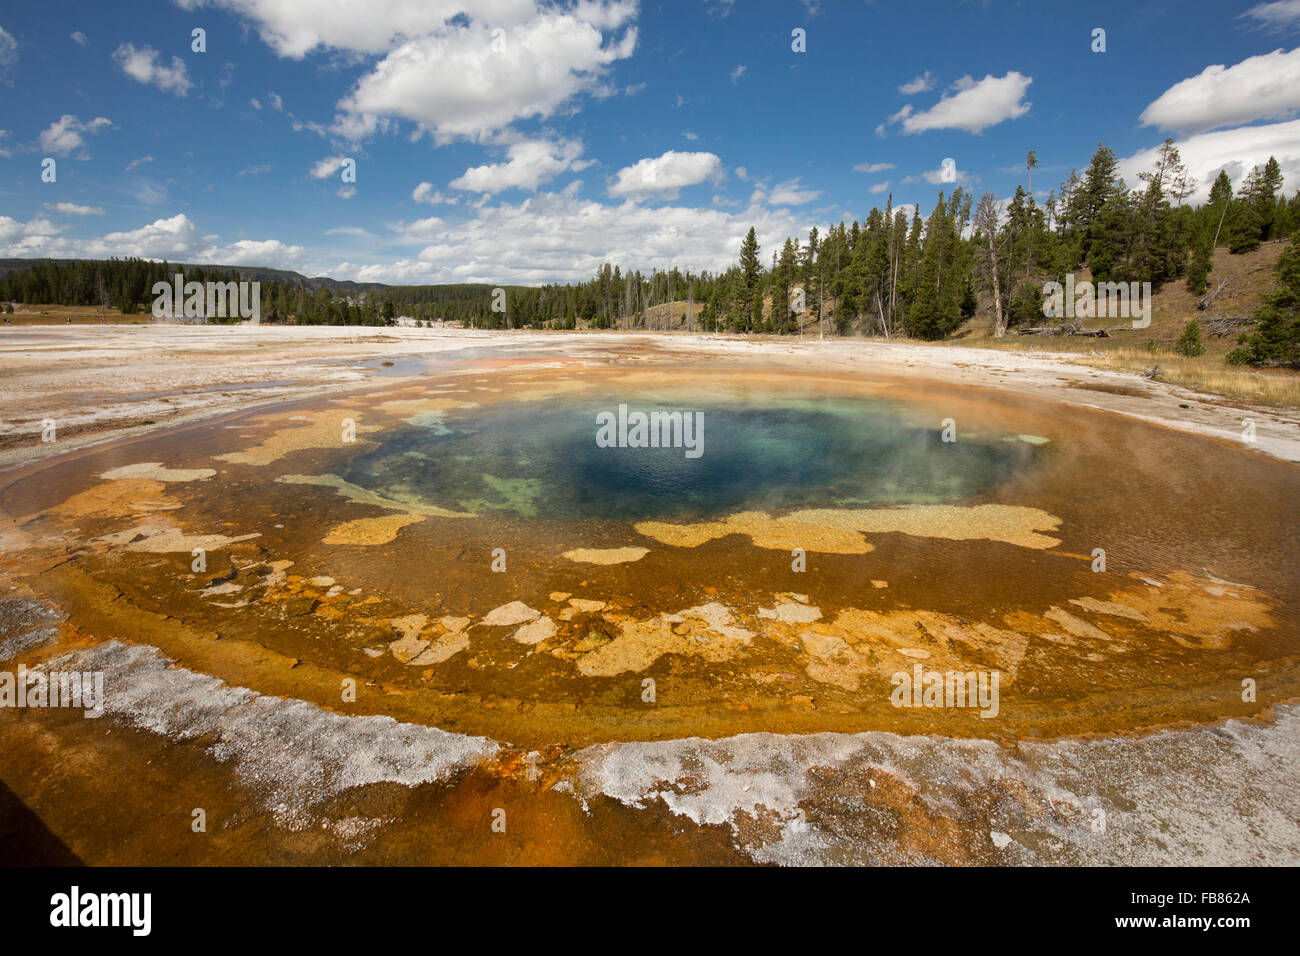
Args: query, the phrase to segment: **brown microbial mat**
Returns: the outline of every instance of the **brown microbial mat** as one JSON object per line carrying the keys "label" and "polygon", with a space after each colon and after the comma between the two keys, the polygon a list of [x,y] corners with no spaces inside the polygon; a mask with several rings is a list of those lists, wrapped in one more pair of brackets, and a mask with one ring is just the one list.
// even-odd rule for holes
{"label": "brown microbial mat", "polygon": [[[43,767],[42,734],[60,736],[81,762],[107,759],[90,738],[108,732],[122,763],[183,794],[183,818],[206,791],[219,839],[178,850],[177,862],[331,861],[354,858],[401,862],[1100,862],[1122,852],[1154,861],[1186,858],[1186,847],[1149,826],[1157,803],[1189,833],[1204,824],[1177,788],[1217,762],[1239,774],[1252,749],[1292,746],[1297,670],[1300,538],[1289,532],[1300,495],[1300,470],[1235,443],[1194,436],[1096,410],[935,383],[745,364],[535,364],[514,356],[408,369],[352,393],[250,411],[87,449],[9,473],[0,492],[2,571],[13,584],[9,654],[31,666],[105,674],[104,718],[10,711],[6,760]],[[1288,781],[1263,781],[1257,816],[1235,821],[1295,853],[1295,817],[1277,809]],[[139,819],[103,861],[159,862],[139,835],[162,826]],[[1097,837],[1096,814],[1132,824],[1129,841]],[[510,840],[491,841],[493,813],[519,807]],[[74,839],[105,821],[63,820]],[[1147,788],[1145,805],[1117,782]],[[691,832],[666,841],[666,822]]]}

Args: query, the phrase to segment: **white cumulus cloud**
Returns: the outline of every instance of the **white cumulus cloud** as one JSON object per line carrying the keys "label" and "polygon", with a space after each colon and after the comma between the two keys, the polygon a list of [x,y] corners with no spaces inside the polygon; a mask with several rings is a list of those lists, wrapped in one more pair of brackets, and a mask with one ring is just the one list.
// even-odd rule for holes
{"label": "white cumulus cloud", "polygon": [[899,94],[907,95],[914,95],[931,90],[934,86],[934,77],[931,71],[927,70],[922,74],[903,84],[898,87]]}
{"label": "white cumulus cloud", "polygon": [[225,246],[208,246],[198,254],[204,263],[255,266],[295,270],[306,268],[304,264],[306,251],[303,246],[287,244],[275,239],[263,240],[240,240]]}
{"label": "white cumulus cloud", "polygon": [[153,85],[164,91],[180,96],[185,96],[192,85],[189,79],[185,62],[173,55],[170,67],[162,63],[160,53],[147,45],[137,49],[132,43],[121,43],[114,52],[113,58],[126,74],[141,83]]}
{"label": "white cumulus cloud", "polygon": [[924,171],[917,175],[910,175],[901,180],[906,184],[911,184],[923,182],[930,184],[942,184],[946,182],[953,185],[958,185],[969,182],[970,176],[966,171],[958,170],[954,164],[951,171],[952,179],[945,179],[946,172],[942,164],[938,168]]}
{"label": "white cumulus cloud", "polygon": [[346,161],[347,157],[339,156],[332,156],[321,159],[313,165],[309,172],[313,179],[323,179],[333,175],[341,169]]}
{"label": "white cumulus cloud", "polygon": [[450,186],[459,190],[493,194],[512,188],[536,190],[539,185],[568,170],[585,168],[589,164],[579,160],[583,148],[581,142],[573,141],[554,143],[543,140],[522,140],[508,146],[508,162],[482,165],[467,169],[463,175],[451,181]]}
{"label": "white cumulus cloud", "polygon": [[672,199],[681,188],[720,178],[721,172],[721,159],[711,152],[680,152],[670,150],[658,157],[641,159],[633,165],[619,170],[614,181],[608,188],[610,195],[635,197],[659,194]]}
{"label": "white cumulus cloud", "polygon": [[821,191],[804,188],[799,179],[795,178],[775,185],[770,191],[760,188],[755,190],[751,197],[751,203],[764,203],[775,206],[792,206],[801,205],[816,199],[821,195]]}
{"label": "white cumulus cloud", "polygon": [[85,140],[82,134],[93,134],[112,123],[107,118],[97,117],[86,123],[82,123],[76,115],[66,114],[40,134],[39,140],[41,148],[44,152],[62,157],[81,152],[80,158],[89,158],[84,152]]}
{"label": "white cumulus cloud", "polygon": [[636,26],[627,25],[637,9],[632,3],[595,3],[588,0],[569,7],[546,6],[512,26],[504,27],[478,10],[469,18],[402,40],[337,104],[340,111],[332,131],[354,141],[380,130],[385,120],[409,120],[441,144],[459,138],[483,141],[518,120],[535,117],[545,120],[581,93],[603,93],[602,81],[610,65],[633,54],[637,38]]}
{"label": "white cumulus cloud", "polygon": [[80,205],[68,202],[59,202],[52,204],[46,204],[46,208],[68,215],[76,215],[80,216],[91,215],[103,215],[104,211],[102,207],[94,207],[86,205]]}
{"label": "white cumulus cloud", "polygon": [[377,264],[335,263],[326,274],[358,281],[539,283],[549,281],[582,281],[590,278],[605,260],[646,271],[689,262],[695,267],[720,270],[735,262],[745,232],[753,225],[766,256],[789,236],[804,235],[813,223],[797,219],[788,210],[757,207],[733,211],[677,206],[647,206],[634,201],[603,203],[560,192],[541,192],[520,202],[483,206],[473,219],[454,224],[433,224],[431,240],[417,255]]}
{"label": "white cumulus cloud", "polygon": [[187,10],[213,6],[253,21],[259,35],[280,57],[299,59],[320,48],[334,49],[366,54],[381,54],[387,51],[397,37],[412,37],[442,30],[452,18],[468,16],[506,27],[516,25],[535,13],[535,4],[529,0],[369,0],[359,3],[342,0],[175,0],[179,6]]}
{"label": "white cumulus cloud", "polygon": [[215,243],[215,237],[202,235],[197,225],[182,212],[131,230],[110,232],[100,237],[85,239],[64,238],[58,235],[59,229],[47,220],[38,218],[24,224],[0,215],[0,256],[14,257],[100,258],[129,256],[157,260],[214,264],[249,265],[301,270],[310,268],[311,262],[304,247],[285,243],[277,239],[257,240],[241,240],[225,246]]}
{"label": "white cumulus cloud", "polygon": [[420,182],[413,192],[411,197],[414,202],[435,205],[445,204],[454,205],[458,202],[458,198],[453,196],[446,196],[434,188],[432,183],[426,182]]}
{"label": "white cumulus cloud", "polygon": [[1220,64],[1208,66],[1199,75],[1182,80],[1166,91],[1146,108],[1141,115],[1142,124],[1166,130],[1195,133],[1227,126],[1235,126],[1257,120],[1290,118],[1300,107],[1300,47],[1288,53],[1280,49],[1269,53],[1251,57],[1231,67]]}
{"label": "white cumulus cloud", "polygon": [[904,133],[911,134],[940,129],[958,129],[977,134],[1004,121],[1018,118],[1028,112],[1031,104],[1024,101],[1024,96],[1033,79],[1011,70],[1001,78],[989,75],[978,81],[966,75],[953,85],[954,92],[946,93],[931,109],[915,112],[909,103],[888,119],[890,123],[901,121]]}
{"label": "white cumulus cloud", "polygon": [[135,230],[108,233],[100,239],[91,241],[91,247],[103,255],[147,257],[152,258],[178,258],[189,255],[202,248],[203,239],[198,229],[186,215],[182,213],[166,219],[159,219],[150,224]]}
{"label": "white cumulus cloud", "polygon": [[27,222],[22,222],[0,214],[0,248],[5,256],[19,257],[36,255],[45,246],[61,229],[49,220],[39,216]]}
{"label": "white cumulus cloud", "polygon": [[[1289,195],[1294,193],[1300,185],[1300,119],[1287,122],[1202,133],[1175,142],[1181,157],[1195,185],[1195,191],[1184,201],[1195,204],[1207,201],[1211,185],[1221,170],[1227,171],[1235,189],[1254,165],[1263,166],[1271,155],[1277,159],[1284,177],[1283,190]],[[1157,145],[1121,160],[1116,170],[1129,187],[1139,185],[1138,174],[1155,166]]]}

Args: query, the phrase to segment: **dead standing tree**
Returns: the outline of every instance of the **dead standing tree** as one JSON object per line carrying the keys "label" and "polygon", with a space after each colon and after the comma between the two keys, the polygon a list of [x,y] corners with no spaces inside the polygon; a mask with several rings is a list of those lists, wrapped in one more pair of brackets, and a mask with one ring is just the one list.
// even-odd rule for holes
{"label": "dead standing tree", "polygon": [[998,214],[996,196],[991,192],[985,192],[981,198],[974,217],[974,227],[985,235],[987,266],[990,276],[994,302],[994,335],[999,338],[1004,337],[1007,329],[1006,319],[1002,307],[998,261],[997,236]]}
{"label": "dead standing tree", "polygon": [[107,313],[110,307],[108,294],[104,282],[102,273],[97,273],[96,279],[97,283],[97,290],[101,305],[101,324],[107,325]]}

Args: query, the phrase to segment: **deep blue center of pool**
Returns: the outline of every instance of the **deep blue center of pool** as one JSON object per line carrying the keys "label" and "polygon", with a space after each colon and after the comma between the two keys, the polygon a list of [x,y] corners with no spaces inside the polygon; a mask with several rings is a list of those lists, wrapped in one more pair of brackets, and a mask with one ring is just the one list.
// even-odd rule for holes
{"label": "deep blue center of pool", "polygon": [[416,418],[381,437],[379,446],[354,460],[345,479],[381,493],[451,508],[557,520],[677,518],[698,520],[745,510],[777,511],[803,507],[848,507],[957,501],[978,494],[1031,464],[1043,450],[1005,436],[970,437],[958,432],[957,442],[943,442],[939,421],[929,428],[917,424],[895,404],[877,400],[814,399],[767,407],[740,402],[669,406],[623,399],[631,411],[703,413],[702,455],[691,459],[681,447],[599,447],[597,413],[616,410],[620,401],[560,400],[512,404]]}

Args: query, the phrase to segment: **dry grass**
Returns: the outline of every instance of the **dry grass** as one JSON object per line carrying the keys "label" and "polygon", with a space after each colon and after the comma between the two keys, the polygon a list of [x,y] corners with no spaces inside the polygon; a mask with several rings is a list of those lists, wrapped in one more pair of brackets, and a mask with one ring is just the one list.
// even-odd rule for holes
{"label": "dry grass", "polygon": [[1175,352],[1172,344],[1143,338],[1149,330],[1135,330],[1131,335],[1120,333],[1106,340],[1063,336],[1044,337],[1023,337],[1012,335],[1000,340],[985,332],[973,332],[953,341],[957,344],[1001,350],[1057,355],[1066,360],[1096,368],[1141,373],[1147,369],[1159,367],[1155,380],[1239,401],[1285,408],[1300,408],[1300,373],[1284,369],[1259,369],[1225,364],[1225,357],[1236,345],[1236,337],[1210,338],[1202,328],[1206,353],[1197,357],[1186,357]]}
{"label": "dry grass", "polygon": [[1249,403],[1300,409],[1300,373],[1286,370],[1263,370],[1223,364],[1222,354],[1227,349],[1213,348],[1204,355],[1194,358],[1178,355],[1167,347],[1156,352],[1128,347],[1075,357],[1073,361],[1099,368],[1139,372],[1158,365],[1156,380]]}
{"label": "dry grass", "polygon": [[953,344],[1015,352],[1033,352],[1100,369],[1132,372],[1136,375],[1158,366],[1155,380],[1238,401],[1283,408],[1300,408],[1300,372],[1283,369],[1262,369],[1227,365],[1223,359],[1236,344],[1236,337],[1209,338],[1203,333],[1206,354],[1192,358],[1176,353],[1171,344],[1154,342],[1144,347],[1133,345],[1134,338],[1144,335],[1146,330],[1133,332],[1133,337],[1098,339],[1070,337],[1023,337],[1012,335],[1002,339],[995,339],[991,333],[973,332],[947,342]]}
{"label": "dry grass", "polygon": [[[99,307],[85,306],[70,306],[47,304],[27,304],[17,303],[15,307],[15,312],[6,316],[14,326],[44,325],[67,325],[69,317],[74,325],[101,324],[101,315]],[[115,325],[124,324],[146,324],[149,318],[148,313],[129,316],[123,316],[117,308],[110,308],[107,312],[107,324]]]}
{"label": "dry grass", "polygon": [[[1055,353],[1091,367],[1138,372],[1159,365],[1158,380],[1239,401],[1289,408],[1300,408],[1300,373],[1284,370],[1262,370],[1226,365],[1223,358],[1237,345],[1237,336],[1209,338],[1204,322],[1214,316],[1250,316],[1262,304],[1262,294],[1272,289],[1276,281],[1274,267],[1286,244],[1270,243],[1244,255],[1233,255],[1223,248],[1215,249],[1214,266],[1209,278],[1210,289],[1225,277],[1231,281],[1206,312],[1196,309],[1197,296],[1187,291],[1184,280],[1172,281],[1153,295],[1151,327],[1140,330],[1121,329],[1105,339],[1064,336],[1041,337],[1010,334],[1002,339],[993,338],[988,317],[975,317],[950,340],[955,344],[1004,350]],[[1172,345],[1190,319],[1200,320],[1206,353],[1194,359],[1176,354]],[[1093,319],[1081,323],[1087,328],[1123,326],[1124,319]],[[1088,277],[1086,271],[1079,273],[1080,281]]]}

